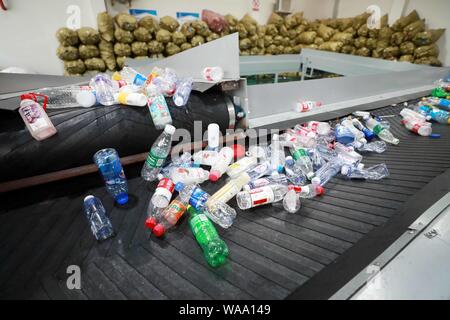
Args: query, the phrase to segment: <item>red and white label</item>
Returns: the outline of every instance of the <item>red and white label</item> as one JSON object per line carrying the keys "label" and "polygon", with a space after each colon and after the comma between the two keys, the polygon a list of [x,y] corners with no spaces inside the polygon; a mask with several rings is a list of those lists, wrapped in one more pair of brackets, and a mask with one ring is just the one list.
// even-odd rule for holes
{"label": "red and white label", "polygon": [[252,207],[254,207],[266,204],[271,203],[274,201],[274,194],[272,188],[269,186],[265,186],[267,187],[263,187],[255,189],[249,191],[252,203]]}
{"label": "red and white label", "polygon": [[160,180],[155,191],[154,196],[156,195],[160,195],[164,197],[170,201],[173,192],[175,187],[175,185],[171,179],[167,178],[164,178]]}

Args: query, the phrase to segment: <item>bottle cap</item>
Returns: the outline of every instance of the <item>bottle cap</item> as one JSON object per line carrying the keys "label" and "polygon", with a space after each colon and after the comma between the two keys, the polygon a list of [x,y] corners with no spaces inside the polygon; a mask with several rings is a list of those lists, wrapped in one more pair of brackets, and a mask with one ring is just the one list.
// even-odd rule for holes
{"label": "bottle cap", "polygon": [[442,136],[440,134],[434,133],[435,134],[431,134],[429,137],[429,138],[434,139],[438,139]]}
{"label": "bottle cap", "polygon": [[165,132],[168,134],[173,135],[175,132],[176,128],[173,126],[169,124],[167,124],[164,129],[164,133]]}
{"label": "bottle cap", "polygon": [[215,170],[211,170],[209,174],[209,177],[210,181],[215,182],[220,178],[221,174],[219,171]]}
{"label": "bottle cap", "polygon": [[157,225],[157,221],[155,217],[148,217],[145,222],[145,225],[148,229],[153,230],[156,225]]}
{"label": "bottle cap", "polygon": [[163,225],[161,224],[157,224],[153,229],[152,231],[153,233],[156,237],[160,237],[164,235],[165,231],[166,231]]}
{"label": "bottle cap", "polygon": [[283,168],[284,168],[281,164],[279,165],[278,165],[277,169],[277,173],[282,173],[283,172]]}
{"label": "bottle cap", "polygon": [[240,158],[244,156],[245,154],[245,147],[240,144],[234,144],[232,147],[232,148],[234,152],[234,158],[235,160]]}
{"label": "bottle cap", "polygon": [[175,189],[178,193],[179,192],[182,191],[184,187],[184,183],[180,182],[178,182],[177,184],[176,182]]}
{"label": "bottle cap", "polygon": [[325,190],[322,186],[318,186],[317,185],[316,190],[317,195],[323,195],[325,191]]}
{"label": "bottle cap", "polygon": [[95,105],[96,103],[96,98],[93,92],[88,90],[82,90],[84,91],[80,91],[76,96],[76,101],[82,106],[88,108],[86,107],[91,107]]}
{"label": "bottle cap", "polygon": [[128,201],[128,194],[126,193],[122,193],[115,196],[115,198],[116,202],[120,205],[123,205],[127,203]]}
{"label": "bottle cap", "polygon": [[20,96],[20,100],[26,100],[26,99],[35,101],[35,96],[33,94],[29,93],[25,94],[23,94]]}

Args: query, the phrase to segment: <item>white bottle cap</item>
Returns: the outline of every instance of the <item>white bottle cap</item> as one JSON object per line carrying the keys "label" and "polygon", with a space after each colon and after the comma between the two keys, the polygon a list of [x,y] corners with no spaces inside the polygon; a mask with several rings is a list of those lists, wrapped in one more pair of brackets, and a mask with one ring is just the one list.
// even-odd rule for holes
{"label": "white bottle cap", "polygon": [[168,134],[173,135],[175,133],[176,129],[175,127],[169,124],[167,124],[164,129],[164,132]]}
{"label": "white bottle cap", "polygon": [[180,106],[184,105],[183,104],[183,98],[180,96],[178,96],[174,98],[174,101],[175,105]]}
{"label": "white bottle cap", "polygon": [[82,90],[84,91],[80,91],[76,96],[76,99],[79,104],[84,107],[91,107],[95,105],[96,103],[96,98],[93,92],[88,90]]}

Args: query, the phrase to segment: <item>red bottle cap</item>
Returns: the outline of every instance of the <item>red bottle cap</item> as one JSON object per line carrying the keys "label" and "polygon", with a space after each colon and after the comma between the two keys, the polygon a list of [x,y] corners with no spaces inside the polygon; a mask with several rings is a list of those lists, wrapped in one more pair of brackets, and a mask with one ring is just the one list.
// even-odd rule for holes
{"label": "red bottle cap", "polygon": [[145,226],[151,230],[155,228],[154,227],[157,225],[157,222],[156,218],[152,217],[148,217],[150,218],[147,218],[145,222]]}
{"label": "red bottle cap", "polygon": [[156,237],[160,237],[164,235],[165,231],[165,229],[163,225],[161,224],[157,224],[153,229],[152,231],[153,233]]}
{"label": "red bottle cap", "polygon": [[316,189],[317,195],[319,195],[319,196],[324,194],[325,190],[322,186],[317,186]]}
{"label": "red bottle cap", "polygon": [[22,94],[20,97],[21,100],[29,99],[30,100],[36,101],[36,96],[34,94],[28,93],[26,94]]}
{"label": "red bottle cap", "polygon": [[215,170],[211,171],[210,172],[209,177],[210,181],[215,182],[220,178],[220,172],[218,171],[213,171]]}
{"label": "red bottle cap", "polygon": [[245,154],[245,147],[243,145],[239,144],[234,144],[232,148],[234,152],[234,159],[236,160],[242,158]]}

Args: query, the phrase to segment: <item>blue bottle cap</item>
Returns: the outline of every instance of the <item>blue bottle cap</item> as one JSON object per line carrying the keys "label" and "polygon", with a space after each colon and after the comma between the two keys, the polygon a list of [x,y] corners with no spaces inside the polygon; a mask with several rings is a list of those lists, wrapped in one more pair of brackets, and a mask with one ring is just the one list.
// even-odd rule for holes
{"label": "blue bottle cap", "polygon": [[140,86],[144,85],[144,84],[147,79],[146,77],[140,74],[137,74],[134,79],[133,84],[138,85],[136,86]]}
{"label": "blue bottle cap", "polygon": [[176,182],[175,189],[178,193],[179,192],[183,190],[184,186],[185,185],[181,182],[178,182],[177,184]]}
{"label": "blue bottle cap", "polygon": [[278,165],[277,170],[278,173],[282,173],[283,171],[283,166],[282,165]]}
{"label": "blue bottle cap", "polygon": [[116,196],[115,197],[116,202],[120,205],[126,204],[128,201],[128,194],[126,193],[121,193]]}
{"label": "blue bottle cap", "polygon": [[438,139],[442,136],[440,134],[434,133],[435,134],[431,134],[429,137],[429,138],[434,139]]}

